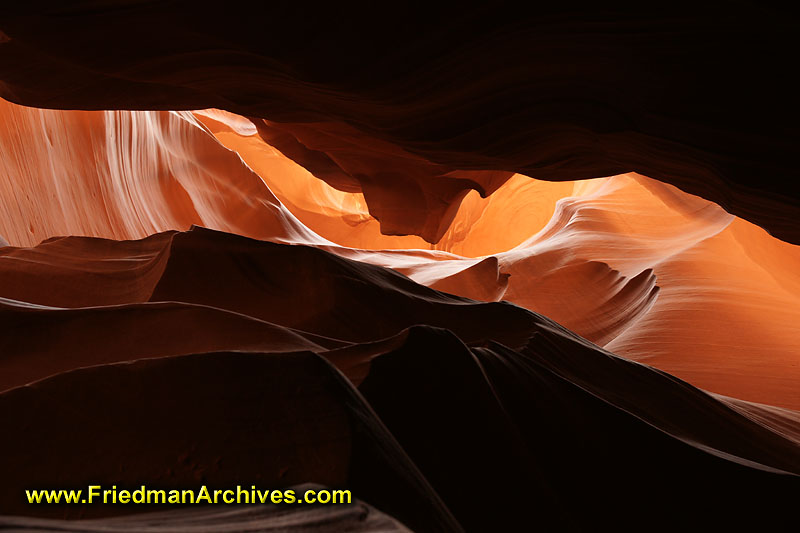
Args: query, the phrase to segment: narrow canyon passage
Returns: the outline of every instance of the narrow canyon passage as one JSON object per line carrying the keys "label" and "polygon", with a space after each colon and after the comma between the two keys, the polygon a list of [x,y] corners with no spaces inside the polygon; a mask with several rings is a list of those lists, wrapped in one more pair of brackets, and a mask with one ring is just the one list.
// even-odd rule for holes
{"label": "narrow canyon passage", "polygon": [[0,530],[141,533],[313,532],[698,531],[790,531],[796,529],[800,466],[800,191],[797,186],[800,87],[794,75],[800,20],[791,10],[744,1],[624,6],[584,1],[550,4],[375,5],[119,0],[36,0],[0,5]]}
{"label": "narrow canyon passage", "polygon": [[316,246],[345,257],[395,269],[425,286],[486,302],[505,300],[544,315],[611,352],[655,366],[711,392],[773,406],[800,410],[800,360],[800,248],[777,240],[753,224],[733,216],[712,203],[635,173],[581,181],[547,182],[516,174],[485,199],[474,190],[465,196],[441,241],[431,244],[417,236],[384,235],[362,193],[336,190],[262,140],[250,120],[218,109],[195,112],[58,111],[27,108],[4,102],[2,140],[3,212],[0,233],[12,246],[33,246],[52,237],[79,235],[117,239],[135,239],[167,230],[185,231],[193,224],[259,239]]}

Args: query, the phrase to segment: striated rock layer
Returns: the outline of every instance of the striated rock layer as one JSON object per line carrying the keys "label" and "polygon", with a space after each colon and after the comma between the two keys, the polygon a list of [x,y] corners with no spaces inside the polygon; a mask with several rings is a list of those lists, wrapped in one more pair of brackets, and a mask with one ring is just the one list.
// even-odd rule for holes
{"label": "striated rock layer", "polygon": [[[780,528],[794,520],[792,501],[800,471],[800,426],[791,413],[711,395],[669,375],[610,354],[543,317],[508,303],[480,303],[428,289],[389,269],[349,260],[313,247],[276,244],[198,228],[128,243],[70,236],[29,249],[7,249],[0,259],[3,303],[0,411],[7,437],[0,442],[2,514],[98,517],[125,511],[104,505],[32,507],[23,501],[24,488],[37,483],[78,486],[97,479],[113,479],[119,485],[257,484],[272,487],[307,482],[350,487],[356,496],[416,531],[507,529],[531,521],[530,504],[538,505],[535,522],[550,529],[581,530],[609,527],[633,531],[669,501],[672,509],[653,529],[670,529],[689,520],[701,527],[744,525]],[[164,249],[159,267],[138,268],[125,261],[159,245]],[[64,273],[63,257],[95,257],[113,259],[100,274],[89,259]],[[318,526],[333,531],[345,517],[332,512],[319,518]],[[36,331],[34,349],[14,345],[25,331]],[[40,271],[26,270],[19,258],[35,254]],[[80,306],[63,306],[69,293],[84,295]],[[52,524],[19,518],[14,523],[33,528]],[[146,324],[159,322],[166,333],[158,335]],[[136,324],[146,328],[148,335],[131,334]],[[139,284],[141,292],[114,290]],[[32,282],[14,282],[22,274]]]}
{"label": "striated rock layer", "polygon": [[338,189],[361,191],[387,233],[413,233],[436,242],[466,191],[490,194],[513,172],[544,180],[585,179],[635,171],[715,202],[786,241],[800,243],[796,156],[799,88],[790,68],[796,56],[797,13],[751,3],[711,2],[671,3],[668,9],[645,4],[619,6],[583,1],[526,8],[502,2],[484,6],[397,8],[388,16],[354,6],[258,6],[250,2],[230,2],[224,7],[180,1],[167,4],[135,1],[72,2],[41,0],[1,8],[0,96],[18,103],[60,109],[225,109],[254,119],[260,137]]}
{"label": "striated rock layer", "polygon": [[[800,409],[797,391],[800,311],[800,252],[796,246],[777,241],[757,227],[703,200],[635,173],[579,182],[545,182],[516,174],[485,200],[474,192],[466,196],[447,231],[435,246],[416,236],[388,236],[369,213],[363,193],[337,191],[263,141],[249,119],[214,109],[194,113],[46,111],[2,103],[0,196],[6,209],[0,218],[0,234],[16,245],[31,245],[54,235],[83,235],[119,239],[139,238],[158,231],[187,229],[194,224],[275,242],[313,245],[345,257],[395,269],[415,281],[442,291],[484,301],[507,300],[547,316],[587,339],[618,354],[662,368],[709,391],[776,406]],[[136,260],[114,251],[116,243],[92,244],[91,250],[63,252],[61,267],[40,265],[41,250],[60,251],[64,243],[54,239],[33,250],[6,250],[22,267],[6,274],[7,297],[30,301],[31,290],[48,296],[47,304],[68,307],[138,301],[152,293],[156,277],[161,275],[171,237],[163,236],[123,246]],[[81,291],[62,291],[32,280],[46,271],[50,277],[69,276],[74,265],[90,264],[98,272],[101,301]],[[208,325],[214,322],[213,311],[194,309]],[[117,281],[113,288],[101,280],[107,275]],[[203,332],[225,331],[212,325]],[[246,325],[235,326],[245,336]]]}
{"label": "striated rock layer", "polygon": [[463,256],[410,265],[361,257],[396,269],[433,288],[482,300],[507,300],[544,314],[595,343],[630,358],[645,361],[710,390],[765,403],[800,409],[797,389],[800,345],[800,248],[771,238],[761,229],[724,211],[718,206],[640,175],[630,174],[580,182],[549,183],[515,175],[486,200],[473,193],[465,199],[450,228],[434,247],[409,237],[387,237],[379,232],[376,222],[367,215],[362,196],[335,191],[299,167],[293,167],[251,131],[235,131],[230,114],[211,120],[205,111],[202,120],[222,143],[239,153],[291,210],[319,233],[340,244],[375,248],[430,247]]}
{"label": "striated rock layer", "polygon": [[[0,259],[0,529],[137,531],[410,531],[786,530],[794,526],[800,470],[800,197],[795,186],[799,87],[788,67],[795,60],[797,17],[769,6],[727,2],[626,8],[584,1],[525,9],[512,5],[375,9],[229,2],[223,6],[176,2],[38,0],[0,7]],[[216,509],[27,504],[24,495],[29,488],[77,488],[98,483],[127,487],[343,487],[353,490],[355,506]]]}
{"label": "striated rock layer", "polygon": [[0,194],[3,206],[1,234],[11,243],[31,245],[54,235],[86,235],[122,239],[136,238],[173,228],[185,229],[194,223],[266,239],[286,238],[301,239],[308,233],[263,185],[260,178],[242,164],[239,157],[222,148],[188,113],[152,112],[60,112],[27,108],[0,101]]}

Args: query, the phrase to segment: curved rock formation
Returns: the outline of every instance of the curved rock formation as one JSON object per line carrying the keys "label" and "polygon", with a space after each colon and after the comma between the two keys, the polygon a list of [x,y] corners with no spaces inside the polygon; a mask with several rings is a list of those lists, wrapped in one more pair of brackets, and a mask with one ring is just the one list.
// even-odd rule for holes
{"label": "curved rock formation", "polygon": [[[587,339],[631,359],[645,361],[716,393],[778,406],[800,409],[796,366],[800,252],[711,203],[636,174],[578,182],[547,183],[516,174],[485,200],[473,192],[464,199],[448,230],[435,246],[415,236],[387,236],[369,212],[362,194],[342,192],[326,184],[264,142],[247,119],[215,109],[192,113],[45,111],[4,103],[3,157],[2,194],[7,210],[0,219],[0,232],[15,244],[34,244],[44,237],[73,234],[127,239],[198,224],[261,239],[314,245],[348,258],[389,267],[437,290],[486,301],[507,300],[548,316]],[[175,250],[172,233],[117,247],[114,242],[86,241],[82,245],[55,239],[31,250],[5,250],[19,265],[6,273],[7,297],[49,306],[62,307],[147,301]],[[37,282],[36,297],[28,285],[45,271],[51,280],[68,279],[75,263],[98,269],[98,299],[86,292]],[[60,263],[42,264],[38,257],[44,250],[53,254],[67,245]],[[191,286],[180,297],[193,301]],[[322,333],[341,332],[339,323]]]}
{"label": "curved rock formation", "polygon": [[0,195],[3,205],[1,234],[13,244],[33,245],[46,238],[58,235],[83,235],[122,239],[138,238],[169,229],[186,229],[195,224],[271,239],[313,240],[312,234],[290,214],[264,186],[260,178],[242,164],[238,156],[221,147],[189,113],[151,112],[61,112],[27,108],[0,101]]}
{"label": "curved rock formation", "polygon": [[[0,8],[0,285],[0,527],[28,531],[228,531],[406,531],[785,530],[794,526],[800,471],[800,246],[800,196],[790,183],[796,173],[798,87],[791,75],[798,18],[771,7],[729,2],[628,8],[585,2],[523,8],[510,5],[376,9],[342,6],[158,3],[137,0],[76,2],[37,1]],[[123,487],[324,487],[352,489],[355,505],[165,509],[97,504],[30,505],[24,495],[30,488],[81,488],[98,483]]]}
{"label": "curved rock formation", "polygon": [[547,180],[585,179],[633,171],[661,180],[713,201],[790,242],[799,243],[797,189],[783,186],[797,175],[794,153],[798,137],[797,82],[789,72],[798,24],[796,14],[753,4],[724,2],[672,4],[669,11],[644,5],[617,7],[587,2],[523,9],[516,5],[464,6],[456,13],[444,7],[403,8],[384,18],[369,10],[339,5],[314,8],[227,4],[225,9],[182,1],[164,5],[138,1],[82,3],[43,1],[3,9],[0,55],[5,66],[0,83],[1,97],[29,105],[67,109],[197,109],[215,107],[257,118],[261,135],[322,178],[345,190],[361,189],[388,233],[415,233],[435,241],[465,192],[472,189],[490,194],[502,181],[490,176],[448,178],[455,170],[500,170]]}
{"label": "curved rock formation", "polygon": [[[97,303],[58,309],[6,301],[2,327],[40,333],[34,350],[13,349],[10,331],[4,332],[2,414],[9,436],[1,444],[3,511],[26,514],[41,512],[21,502],[23,485],[49,483],[75,487],[92,479],[115,479],[117,483],[190,484],[200,480],[219,485],[243,482],[284,486],[303,481],[352,486],[359,496],[416,530],[451,530],[456,527],[437,495],[467,529],[518,522],[528,511],[523,501],[548,502],[540,523],[579,528],[612,521],[627,528],[652,511],[661,489],[682,502],[671,518],[680,522],[684,510],[700,523],[720,521],[719,509],[741,501],[723,520],[757,524],[766,505],[776,509],[766,522],[784,523],[781,495],[790,498],[800,469],[796,419],[773,411],[770,424],[754,422],[748,412],[765,412],[757,406],[714,397],[665,374],[606,353],[545,318],[508,304],[472,302],[426,289],[389,270],[341,258],[315,248],[274,244],[203,230],[153,236],[171,243],[155,287],[141,304],[142,295],[127,294],[125,304]],[[43,301],[60,293],[59,286],[100,299],[119,279],[109,278],[107,287],[94,284],[98,276],[89,263],[74,265],[68,278],[38,272],[39,292],[15,297]],[[67,251],[92,250],[95,244],[129,257],[135,244],[71,238],[36,247],[41,265],[58,266]],[[597,514],[611,496],[628,498],[633,508],[626,517]],[[351,389],[352,385],[311,352],[327,358],[359,386],[371,409]],[[486,513],[480,502],[492,508],[508,498],[520,501],[501,515]],[[670,458],[642,472],[640,462],[649,454]],[[462,491],[469,484],[504,488],[500,492]],[[693,489],[678,495],[670,489],[679,477]],[[113,508],[87,505],[79,513],[108,514]],[[20,264],[5,254],[0,265],[7,272]],[[474,462],[483,454],[502,459],[503,464]],[[220,349],[238,352],[200,355],[215,342]],[[269,421],[256,436],[250,427],[266,416]],[[128,331],[135,324],[150,334],[138,338]],[[51,516],[79,510],[49,506]],[[651,488],[646,499],[636,496],[642,483]],[[55,438],[61,445],[31,454]],[[166,335],[155,335],[150,323],[160,323]],[[309,443],[311,454],[294,445],[299,439]],[[214,327],[238,334],[215,337]],[[93,450],[98,446],[109,451],[99,460]],[[21,286],[11,280],[0,294]],[[702,512],[694,503],[705,493]],[[203,337],[178,333],[201,330]],[[407,329],[414,321],[430,325]],[[287,261],[305,269],[286,269]],[[138,269],[145,280],[152,270]],[[327,300],[336,312],[319,305]],[[104,335],[96,335],[100,319]]]}

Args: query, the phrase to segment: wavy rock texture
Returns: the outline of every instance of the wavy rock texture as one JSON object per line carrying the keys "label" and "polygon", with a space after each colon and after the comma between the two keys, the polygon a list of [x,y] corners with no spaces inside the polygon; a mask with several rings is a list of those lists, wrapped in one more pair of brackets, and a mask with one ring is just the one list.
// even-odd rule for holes
{"label": "wavy rock texture", "polygon": [[[389,16],[342,6],[224,5],[130,1],[57,2],[45,0],[0,8],[0,241],[0,527],[30,531],[93,530],[413,531],[784,530],[794,526],[800,464],[800,251],[799,194],[788,182],[796,175],[797,84],[788,76],[798,19],[769,7],[731,3],[625,9],[585,2],[523,10],[512,6],[397,8]],[[181,509],[124,508],[104,505],[30,506],[23,491],[32,487],[79,487],[99,482],[124,486],[296,486],[308,483],[351,489],[358,502],[352,507]]]}
{"label": "wavy rock texture", "polygon": [[[473,192],[465,198],[446,233],[435,246],[415,236],[387,236],[368,210],[362,194],[342,192],[328,185],[263,141],[249,120],[216,109],[193,113],[46,111],[4,103],[2,192],[7,210],[0,221],[0,232],[13,243],[28,245],[55,235],[82,235],[129,239],[196,224],[261,239],[318,246],[348,258],[389,267],[438,290],[483,301],[509,301],[548,316],[587,339],[631,359],[647,362],[713,392],[775,406],[799,409],[797,360],[800,317],[800,252],[711,203],[636,174],[578,182],[547,183],[516,174],[487,199]],[[154,279],[161,275],[172,237],[162,236],[123,246],[111,256],[103,245],[93,242],[90,248],[64,252],[60,273],[39,263],[40,250],[60,250],[64,243],[55,240],[33,250],[5,250],[24,266],[6,274],[7,296],[34,303],[70,307],[144,301],[156,288]],[[99,301],[90,295],[36,282],[36,299],[28,286],[36,276],[64,277],[89,263],[98,272]]]}
{"label": "wavy rock texture", "polygon": [[795,159],[798,131],[797,81],[786,69],[795,59],[796,13],[750,3],[711,2],[671,3],[669,10],[646,4],[618,6],[585,1],[526,8],[502,2],[484,6],[463,6],[456,12],[443,6],[404,7],[383,18],[372,10],[336,5],[308,9],[304,6],[256,6],[249,2],[229,2],[225,9],[181,1],[165,4],[136,1],[70,2],[43,0],[2,9],[0,96],[22,104],[65,109],[225,109],[256,120],[260,134],[290,157],[342,190],[361,189],[388,233],[413,233],[435,241],[463,195],[473,189],[489,194],[502,183],[502,174],[452,176],[450,172],[498,170],[548,180],[584,179],[635,171],[713,201],[784,240],[800,244],[798,198]]}
{"label": "wavy rock texture", "polygon": [[[310,170],[294,163],[256,134],[255,129],[243,129],[241,123],[242,117],[212,109],[194,112],[198,118],[224,146],[237,152],[249,167],[259,174],[269,188],[291,212],[297,215],[306,226],[336,243],[349,247],[373,249],[433,249],[446,251],[463,256],[473,257],[506,251],[521,243],[547,224],[553,213],[557,200],[572,193],[575,185],[571,182],[553,183],[530,179],[522,175],[502,176],[507,181],[488,198],[483,198],[474,190],[465,196],[443,235],[432,244],[415,235],[387,235],[383,223],[372,216],[370,203],[363,193],[342,191],[317,178]],[[503,216],[516,221],[502,232],[496,231],[496,221]],[[524,197],[528,203],[514,202],[513,197]]]}
{"label": "wavy rock texture", "polygon": [[[656,511],[653,502],[676,497],[671,488],[680,481],[691,484],[664,527],[673,527],[690,515],[699,524],[719,524],[722,509],[739,509],[725,515],[733,524],[784,524],[797,472],[800,428],[797,412],[705,393],[668,375],[612,356],[550,321],[509,304],[477,302],[434,291],[376,263],[392,265],[433,286],[491,300],[505,297],[546,312],[595,341],[662,358],[658,365],[675,365],[692,378],[711,377],[710,388],[740,395],[770,393],[773,405],[792,405],[791,357],[758,360],[725,337],[709,350],[707,336],[690,336],[701,325],[714,330],[719,295],[732,315],[754,316],[738,325],[738,335],[758,335],[758,307],[737,298],[758,289],[762,299],[797,294],[792,262],[796,250],[711,204],[634,174],[570,185],[570,195],[552,204],[553,218],[536,234],[508,252],[472,259],[436,250],[359,250],[332,244],[308,230],[291,233],[317,240],[316,247],[270,243],[202,229],[161,233],[134,242],[82,237],[50,238],[36,247],[0,249],[0,290],[4,329],[0,403],[11,438],[0,449],[5,475],[2,487],[5,513],[30,514],[31,508],[19,500],[27,483],[52,483],[52,471],[59,470],[58,483],[73,486],[95,478],[178,485],[203,480],[221,485],[244,479],[268,485],[308,481],[353,487],[361,497],[415,530],[510,528],[528,516],[526,501],[548,502],[538,522],[561,529],[589,529],[603,523],[631,530]],[[491,225],[502,225],[504,211],[480,205],[503,200],[521,213],[531,181],[524,178],[459,217],[479,219],[475,244],[468,233],[453,244],[479,250]],[[286,208],[242,161],[233,166],[264,199],[251,216],[274,225]],[[755,349],[791,354],[794,303],[787,301],[785,321],[771,340],[762,336]],[[326,393],[299,398],[278,387],[321,375]],[[650,320],[685,302],[690,290],[696,307],[684,321]],[[235,157],[189,117],[178,117],[181,128],[205,136],[205,147]],[[93,506],[81,509],[47,508],[49,516],[103,516],[115,511]],[[257,440],[275,447],[264,457],[264,444],[252,450],[250,425],[267,416],[271,423]],[[622,520],[600,494],[627,499],[633,509]],[[96,433],[104,435],[101,447],[115,450],[100,461],[84,452],[97,447]],[[330,227],[347,223],[343,214],[321,204]],[[309,434],[311,456],[289,443]],[[739,378],[736,371],[755,361],[761,373]],[[311,354],[324,356],[350,379],[345,381]],[[318,519],[330,530],[338,528],[339,514]],[[642,471],[651,453],[670,459]],[[371,407],[354,400],[350,383],[357,385]],[[363,235],[379,240],[378,226],[368,221]],[[463,492],[469,483],[505,490]],[[717,365],[713,374],[696,373],[692,366]],[[269,413],[237,407],[269,403]],[[474,464],[477,456],[502,457],[487,464]],[[174,402],[194,398],[188,413]],[[726,270],[719,285],[707,272]],[[292,164],[272,153],[278,169]],[[41,522],[18,521],[27,528],[42,527]],[[140,177],[124,174],[134,190]],[[59,211],[51,223],[67,223]],[[486,512],[504,504],[506,513]],[[58,453],[45,443],[61,442]],[[684,349],[700,354],[687,360]],[[241,412],[233,422],[225,412]]]}
{"label": "wavy rock texture", "polygon": [[1,192],[3,200],[3,236],[12,243],[31,245],[54,235],[84,235],[123,239],[135,238],[174,228],[186,229],[193,223],[264,238],[302,240],[310,235],[263,185],[259,177],[242,165],[239,157],[223,149],[186,113],[152,112],[59,112],[27,108],[0,101]]}
{"label": "wavy rock texture", "polygon": [[236,116],[228,115],[209,120],[207,111],[202,120],[222,143],[239,153],[292,212],[320,234],[342,245],[375,248],[426,247],[463,256],[407,266],[395,259],[360,258],[395,268],[418,281],[443,291],[488,301],[505,299],[552,318],[582,336],[627,357],[652,364],[710,390],[763,403],[799,409],[797,354],[800,350],[799,249],[768,236],[762,229],[731,215],[713,204],[642,176],[631,174],[580,182],[549,183],[515,175],[486,200],[473,193],[467,196],[448,231],[434,247],[420,239],[382,235],[376,221],[368,216],[361,194],[341,192],[316,179],[309,171],[293,165],[252,131],[236,132]]}
{"label": "wavy rock texture", "polygon": [[[0,413],[10,436],[1,443],[3,513],[90,517],[119,512],[102,506],[34,509],[22,501],[23,488],[31,483],[85,484],[91,477],[124,483],[226,485],[244,480],[272,487],[306,481],[351,487],[363,499],[417,531],[509,528],[530,516],[525,502],[543,502],[536,523],[568,530],[615,524],[624,530],[637,527],[669,498],[675,507],[662,525],[672,528],[688,518],[703,526],[724,523],[781,525],[792,519],[790,503],[800,470],[800,432],[793,414],[711,395],[654,369],[613,356],[545,318],[510,304],[476,302],[425,288],[388,269],[346,259],[312,247],[275,244],[197,228],[187,232],[160,234],[135,243],[68,237],[30,249],[15,249],[0,259],[5,298],[16,289],[15,299],[4,301],[3,373]],[[106,297],[113,287],[132,285],[109,270],[99,279],[90,262],[59,277],[65,255],[131,257],[132,247],[148,247],[166,245],[160,269],[134,269],[118,260],[115,271],[141,278],[144,291],[110,305]],[[14,280],[27,253],[38,257],[37,291],[24,296]],[[81,307],[53,307],[69,291],[86,295]],[[20,331],[37,331],[35,350],[13,345]],[[625,514],[603,512],[622,497],[630,507]],[[320,521],[334,530],[340,517],[332,513]],[[174,333],[159,336],[151,323]],[[672,488],[680,481],[688,487],[676,494]],[[506,502],[504,513],[488,511]],[[134,326],[146,328],[146,334],[136,336]]]}

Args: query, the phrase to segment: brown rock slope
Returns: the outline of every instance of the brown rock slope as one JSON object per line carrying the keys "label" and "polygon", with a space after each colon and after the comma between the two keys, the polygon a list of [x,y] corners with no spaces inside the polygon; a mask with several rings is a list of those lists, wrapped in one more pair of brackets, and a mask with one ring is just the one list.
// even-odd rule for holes
{"label": "brown rock slope", "polygon": [[[187,229],[194,224],[271,241],[311,244],[349,258],[394,269],[437,290],[485,301],[507,300],[547,316],[589,340],[628,358],[648,362],[712,392],[798,410],[800,295],[800,256],[797,247],[774,239],[755,226],[730,215],[716,205],[635,173],[583,181],[553,183],[515,175],[485,200],[474,192],[467,195],[442,239],[434,246],[415,236],[386,236],[367,210],[363,194],[337,191],[265,143],[246,118],[216,110],[197,112],[99,112],[38,110],[0,101],[4,121],[0,133],[0,194],[5,208],[0,213],[0,234],[16,245],[31,245],[54,235],[73,234],[115,238],[137,238],[162,230]],[[10,299],[38,291],[47,298],[31,301],[57,307],[142,302],[155,291],[173,240],[170,233],[120,245],[99,240],[82,241],[87,248],[55,239],[38,248],[1,251],[20,263],[4,282]],[[98,298],[64,284],[58,288],[36,281],[41,275],[68,280],[75,265],[95,270]],[[62,254],[60,264],[38,260],[43,251]],[[245,345],[253,339],[244,331],[260,327],[246,320],[240,326]],[[187,283],[179,297],[194,302],[194,287]],[[213,310],[173,311],[205,314],[212,323]],[[221,335],[222,328],[210,326],[203,333]],[[325,334],[344,335],[335,324]],[[197,263],[190,253],[185,263]]]}
{"label": "brown rock slope", "polygon": [[[652,529],[667,529],[691,521],[699,527],[741,526],[778,527],[791,522],[800,462],[797,422],[774,411],[768,424],[762,408],[713,396],[657,370],[613,356],[541,316],[509,304],[475,302],[430,290],[388,269],[348,260],[315,248],[268,243],[200,228],[148,238],[166,245],[161,272],[132,269],[152,291],[126,295],[127,303],[102,301],[120,280],[111,274],[100,284],[91,259],[94,244],[120,259],[144,244],[69,237],[30,250],[10,249],[19,256],[35,251],[42,269],[27,298],[12,279],[20,264],[13,254],[0,257],[3,296],[18,290],[4,305],[2,374],[32,356],[27,373],[11,372],[0,398],[5,435],[0,448],[3,476],[0,487],[3,514],[85,517],[122,513],[129,510],[104,506],[32,507],[22,501],[25,487],[39,483],[78,486],[95,479],[119,484],[249,484],[281,486],[307,482],[350,487],[358,497],[415,530],[457,530],[502,529],[533,522],[547,528],[590,530],[605,526],[630,531],[659,515]],[[47,298],[71,291],[86,293],[81,307],[52,309]],[[56,273],[69,249],[88,256],[83,269],[75,260],[69,276],[45,274],[49,263]],[[36,327],[35,351],[13,350],[21,334]],[[164,333],[140,336],[133,325],[159,322]],[[88,312],[103,315],[103,329],[84,319]]]}
{"label": "brown rock slope", "polygon": [[433,248],[450,253],[414,258],[383,252],[348,256],[396,268],[421,283],[443,291],[488,301],[505,299],[545,315],[586,338],[621,355],[652,364],[704,388],[739,398],[796,409],[800,408],[798,392],[800,340],[800,248],[776,240],[756,226],[729,214],[716,205],[635,173],[578,182],[552,183],[515,175],[486,200],[473,193],[466,197],[447,232],[434,247],[417,238],[384,236],[363,207],[363,195],[337,191],[290,162],[255,135],[253,129],[243,132],[235,115],[206,110],[198,115],[224,145],[236,151],[301,221],[326,238],[343,245],[374,248]]}

